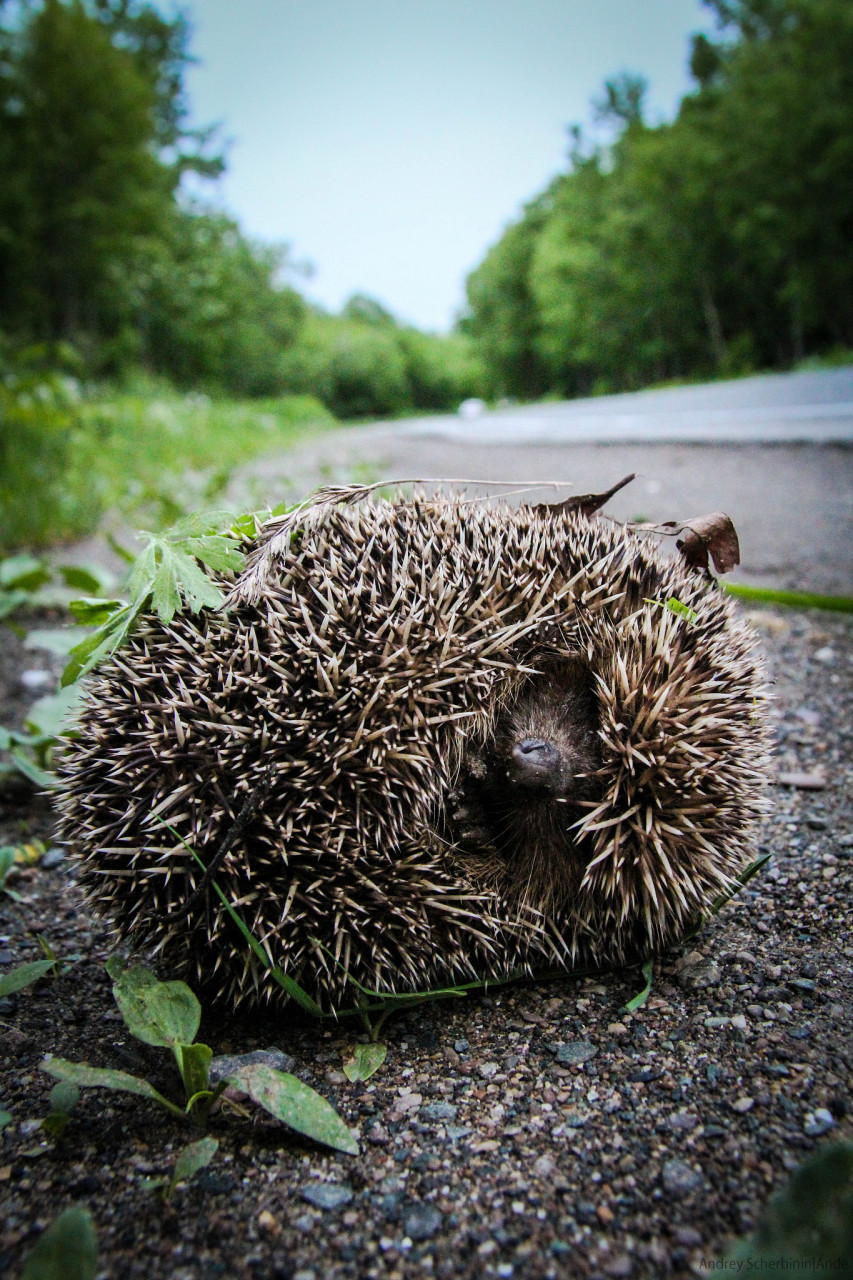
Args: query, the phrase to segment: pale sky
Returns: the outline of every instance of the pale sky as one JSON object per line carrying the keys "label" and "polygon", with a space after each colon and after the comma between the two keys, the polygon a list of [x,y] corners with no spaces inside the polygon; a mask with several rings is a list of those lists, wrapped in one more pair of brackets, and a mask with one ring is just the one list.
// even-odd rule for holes
{"label": "pale sky", "polygon": [[312,262],[316,274],[298,287],[334,311],[354,292],[368,292],[404,320],[428,329],[446,330],[464,302],[464,280],[504,228],[565,164],[568,124],[590,121],[589,103],[607,78],[627,68],[648,77],[651,119],[670,118],[690,83],[687,65],[690,32],[713,29],[712,17],[697,0],[240,0],[189,0],[193,52],[200,61],[186,77],[194,123],[222,122],[231,146],[216,198],[253,237],[291,244],[294,259]]}

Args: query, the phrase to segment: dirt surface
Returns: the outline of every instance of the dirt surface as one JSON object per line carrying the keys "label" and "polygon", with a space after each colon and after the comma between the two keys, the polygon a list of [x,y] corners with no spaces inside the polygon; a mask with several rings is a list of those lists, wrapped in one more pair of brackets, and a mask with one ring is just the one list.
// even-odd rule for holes
{"label": "dirt surface", "polygon": [[[342,1054],[360,1029],[278,1016],[236,1017],[206,1009],[200,1036],[218,1053],[275,1047],[294,1057],[296,1074],[323,1093],[361,1137],[358,1157],[335,1155],[298,1138],[268,1117],[217,1114],[210,1128],[221,1144],[214,1162],[164,1204],[144,1186],[147,1178],[170,1173],[180,1149],[199,1134],[140,1098],[85,1089],[62,1138],[54,1143],[39,1128],[52,1082],[38,1067],[45,1052],[142,1074],[173,1099],[179,1083],[167,1051],[146,1047],[128,1035],[112,1001],[104,963],[111,950],[108,932],[83,905],[69,863],[56,850],[11,882],[21,901],[0,894],[0,973],[42,955],[35,934],[44,933],[65,965],[60,976],[0,1001],[0,1102],[14,1117],[0,1137],[0,1273],[15,1276],[43,1226],[71,1204],[88,1205],[98,1227],[101,1277],[200,1280],[222,1276],[298,1280],[372,1276],[625,1277],[709,1275],[731,1237],[748,1231],[766,1199],[817,1144],[851,1133],[853,946],[845,927],[853,902],[853,623],[843,616],[756,611],[773,685],[778,769],[818,774],[826,785],[815,791],[777,785],[761,844],[774,860],[693,942],[660,960],[649,1001],[632,1016],[622,1008],[643,984],[637,970],[505,988],[490,995],[426,1006],[386,1023],[387,1062],[368,1084],[350,1084],[341,1072]],[[20,685],[21,671],[56,668],[4,632],[0,663],[0,723],[9,724],[40,689]],[[24,787],[3,792],[0,843],[50,838],[50,807]]]}

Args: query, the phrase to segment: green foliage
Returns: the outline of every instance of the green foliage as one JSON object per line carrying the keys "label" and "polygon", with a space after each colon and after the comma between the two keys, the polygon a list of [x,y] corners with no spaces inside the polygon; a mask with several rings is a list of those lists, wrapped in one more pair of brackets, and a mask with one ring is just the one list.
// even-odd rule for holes
{"label": "green foliage", "polygon": [[[212,1088],[208,1076],[213,1053],[208,1046],[194,1042],[201,1020],[201,1008],[193,992],[182,982],[162,982],[143,966],[128,966],[116,956],[106,965],[113,982],[113,994],[128,1031],[144,1043],[171,1049],[180,1073],[187,1102],[183,1108],[165,1097],[147,1081],[123,1071],[71,1062],[48,1055],[42,1064],[43,1071],[69,1086],[103,1088],[144,1097],[159,1104],[176,1117],[190,1116],[202,1124],[227,1086],[231,1084],[297,1132],[320,1143],[350,1154],[358,1154],[358,1142],[327,1101],[295,1077],[257,1064],[241,1067],[231,1076]],[[179,1159],[169,1190],[211,1159],[216,1146],[206,1145],[187,1155],[183,1165]]]}
{"label": "green foliage", "polygon": [[732,1272],[738,1267],[748,1267],[749,1274],[761,1277],[775,1276],[784,1271],[820,1276],[835,1276],[847,1280],[853,1277],[853,1142],[840,1142],[827,1145],[810,1157],[794,1174],[787,1188],[768,1203],[753,1235],[739,1244],[722,1265]]}
{"label": "green foliage", "polygon": [[567,394],[614,391],[688,377],[729,376],[761,367],[789,367],[809,353],[849,348],[853,334],[853,249],[849,233],[853,212],[853,13],[847,0],[746,0],[736,4],[714,0],[723,31],[722,40],[695,37],[691,64],[698,87],[684,99],[675,122],[650,128],[642,120],[643,79],[626,73],[607,83],[595,115],[620,131],[611,145],[590,145],[574,129],[569,170],[526,208],[468,280],[468,327],[496,385],[511,394],[536,395],[547,389]]}
{"label": "green foliage", "polygon": [[65,1211],[45,1229],[26,1260],[20,1280],[93,1280],[97,1273],[97,1240],[91,1216],[87,1210],[76,1206]]}
{"label": "green foliage", "polygon": [[351,1082],[366,1081],[383,1065],[387,1054],[387,1046],[380,1043],[369,1042],[354,1045],[344,1057],[343,1066],[344,1073]]}
{"label": "green foliage", "polygon": [[642,964],[641,971],[645,981],[644,986],[639,993],[626,1003],[624,1010],[631,1013],[644,1006],[647,1001],[652,989],[654,974],[653,960],[649,959]]}
{"label": "green foliage", "polygon": [[0,998],[10,995],[22,990],[31,985],[55,969],[55,962],[52,958],[25,963],[5,973],[0,978]]}
{"label": "green foliage", "polygon": [[196,613],[205,607],[216,607],[222,602],[223,593],[199,565],[204,565],[216,572],[235,572],[242,566],[243,557],[239,549],[239,537],[231,531],[234,516],[220,513],[199,513],[184,520],[163,535],[147,534],[147,545],[132,564],[127,582],[129,600],[88,598],[70,602],[71,611],[79,624],[95,626],[94,630],[70,650],[68,663],[62,677],[63,688],[71,685],[119,647],[131,632],[139,616],[150,608],[167,625],[182,606]]}

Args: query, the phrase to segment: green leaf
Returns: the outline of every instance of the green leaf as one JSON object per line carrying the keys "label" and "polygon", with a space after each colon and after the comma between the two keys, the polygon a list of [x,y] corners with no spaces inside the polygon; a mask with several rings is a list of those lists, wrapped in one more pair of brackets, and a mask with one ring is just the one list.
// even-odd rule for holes
{"label": "green leaf", "polygon": [[810,593],[754,587],[726,582],[721,584],[728,593],[738,598],[759,603],[773,603],[800,609],[816,609],[828,611],[848,613],[853,612],[853,597],[823,595]]}
{"label": "green leaf", "polygon": [[119,957],[112,957],[106,967],[113,982],[113,994],[126,1025],[134,1036],[147,1044],[175,1049],[191,1045],[198,1031],[201,1015],[201,1006],[190,988],[181,981],[160,982],[151,971],[141,966],[126,967]]}
{"label": "green leaf", "polygon": [[216,1154],[219,1146],[218,1140],[210,1137],[206,1137],[188,1145],[181,1153],[176,1162],[173,1174],[166,1192],[166,1199],[170,1197],[179,1183],[187,1182],[199,1171],[209,1165]]}
{"label": "green leaf", "polygon": [[28,592],[19,590],[14,591],[0,591],[0,619],[8,617],[17,609],[28,602],[30,597]]}
{"label": "green leaf", "polygon": [[58,565],[58,571],[67,587],[85,592],[91,595],[102,595],[115,587],[115,578],[113,574],[97,565],[69,565]]}
{"label": "green leaf", "polygon": [[30,707],[25,720],[26,727],[34,733],[54,738],[67,731],[72,727],[74,719],[80,708],[82,699],[82,688],[78,686],[71,686],[57,693],[40,698]]}
{"label": "green leaf", "polygon": [[0,1109],[0,1131],[8,1125],[12,1121],[13,1117],[11,1113],[4,1109]]}
{"label": "green leaf", "polygon": [[228,1082],[247,1093],[253,1100],[291,1128],[317,1142],[348,1154],[359,1154],[358,1141],[327,1101],[314,1090],[289,1073],[281,1073],[263,1064],[251,1064],[241,1068]]}
{"label": "green leaf", "polygon": [[20,590],[29,593],[50,581],[51,574],[43,562],[30,555],[24,554],[6,558],[0,562],[0,588],[7,590]]}
{"label": "green leaf", "polygon": [[653,982],[653,962],[650,958],[641,967],[641,972],[646,980],[644,988],[623,1007],[626,1012],[634,1012],[645,1004],[650,994]]}
{"label": "green leaf", "polygon": [[147,595],[113,612],[106,622],[69,653],[70,660],[61,677],[61,684],[64,688],[86,674],[107,656],[120,646],[132,628],[138,615],[144,608],[147,601]]}
{"label": "green leaf", "polygon": [[127,587],[133,603],[147,598],[152,589],[157,570],[157,543],[161,540],[153,538],[135,561],[128,576]]}
{"label": "green leaf", "polygon": [[97,1273],[97,1240],[91,1216],[83,1207],[75,1206],[65,1211],[45,1229],[26,1260],[20,1280],[93,1280]]}
{"label": "green leaf", "polygon": [[164,546],[161,550],[161,558],[154,577],[151,593],[151,606],[163,623],[167,624],[171,622],[174,615],[181,607],[181,594],[179,589],[174,554],[170,548]]}
{"label": "green leaf", "polygon": [[83,638],[80,629],[72,627],[64,627],[53,629],[35,629],[28,632],[24,644],[24,648],[42,650],[62,656],[66,656]]}
{"label": "green leaf", "polygon": [[214,608],[221,603],[223,596],[220,590],[189,555],[176,548],[172,553],[174,560],[174,567],[183,593],[191,610],[197,613],[203,606]]}
{"label": "green leaf", "polygon": [[21,750],[15,749],[10,752],[10,758],[18,771],[40,789],[48,790],[53,788],[58,784],[54,775],[38,766],[32,759]]}
{"label": "green leaf", "polygon": [[698,619],[698,614],[681,601],[675,597],[669,597],[666,602],[666,608],[675,615],[683,618],[693,625]]}
{"label": "green leaf", "polygon": [[204,1044],[181,1044],[176,1046],[174,1051],[185,1089],[187,1099],[191,1100],[200,1094],[209,1092],[209,1069],[212,1058],[212,1050]]}
{"label": "green leaf", "polygon": [[86,626],[103,626],[116,613],[121,609],[127,607],[127,602],[118,598],[111,599],[100,597],[84,597],[70,601],[68,608],[79,624]]}
{"label": "green leaf", "polygon": [[223,535],[216,535],[197,538],[188,538],[182,541],[180,545],[182,550],[198,559],[215,571],[221,572],[230,571],[238,572],[244,566],[245,556],[240,551],[236,539]]}
{"label": "green leaf", "polygon": [[182,1109],[165,1098],[151,1085],[146,1081],[120,1070],[92,1067],[85,1063],[75,1063],[49,1055],[41,1064],[41,1069],[58,1080],[66,1081],[84,1087],[98,1087],[144,1097],[157,1102],[173,1114],[182,1118],[184,1114]]}
{"label": "green leaf", "polygon": [[2,887],[6,877],[16,861],[16,851],[14,846],[7,845],[0,847],[0,887]]}
{"label": "green leaf", "polygon": [[382,1066],[386,1058],[387,1048],[385,1044],[379,1043],[360,1044],[350,1047],[344,1057],[343,1064],[343,1072],[351,1082],[366,1081]]}
{"label": "green leaf", "polygon": [[22,990],[31,985],[47,974],[54,966],[54,960],[41,960],[25,963],[4,974],[0,979],[0,997],[4,997]]}

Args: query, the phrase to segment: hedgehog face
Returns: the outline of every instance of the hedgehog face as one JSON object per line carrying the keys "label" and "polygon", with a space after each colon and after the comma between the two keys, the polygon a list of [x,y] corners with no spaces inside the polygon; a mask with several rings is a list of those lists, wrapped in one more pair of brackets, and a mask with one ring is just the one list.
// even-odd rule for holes
{"label": "hedgehog face", "polygon": [[462,805],[455,815],[462,823],[464,844],[492,848],[498,856],[500,892],[513,899],[564,906],[569,905],[581,881],[588,857],[574,829],[585,810],[600,800],[601,784],[597,774],[601,764],[597,707],[590,670],[580,662],[568,661],[549,667],[529,680],[498,716],[492,741],[483,749],[473,752],[463,766]]}

